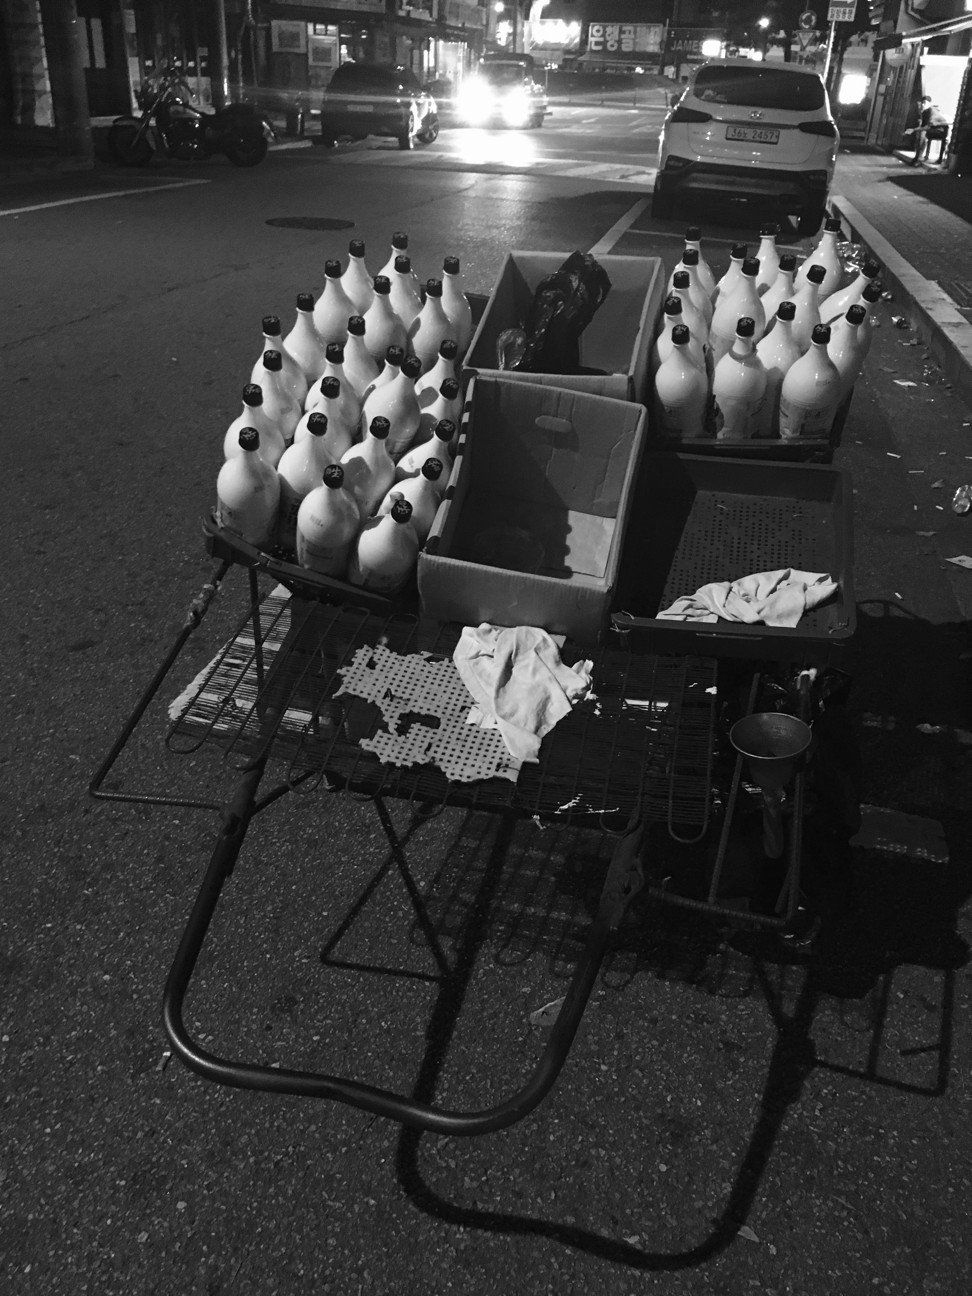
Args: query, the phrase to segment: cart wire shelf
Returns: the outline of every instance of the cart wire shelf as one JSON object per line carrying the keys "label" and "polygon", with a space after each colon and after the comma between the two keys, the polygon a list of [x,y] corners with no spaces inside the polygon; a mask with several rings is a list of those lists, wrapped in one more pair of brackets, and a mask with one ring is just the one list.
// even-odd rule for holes
{"label": "cart wire shelf", "polygon": [[[632,816],[666,823],[677,840],[699,840],[709,823],[715,738],[716,663],[710,658],[643,655],[605,648],[593,656],[593,697],[577,704],[542,741],[538,763],[524,763],[517,778],[489,777],[467,782],[450,778],[433,764],[393,765],[360,745],[387,728],[380,708],[365,698],[342,692],[343,675],[361,648],[381,648],[399,655],[423,654],[434,660],[451,660],[462,626],[431,623],[406,614],[379,615],[368,609],[329,605],[295,596],[279,586],[251,608],[237,631],[171,707],[167,744],[172,751],[190,754],[208,742],[221,746],[227,764],[242,770],[261,757],[285,763],[284,779],[295,792],[338,787],[369,797],[397,797],[430,806],[445,805],[572,819],[599,816],[603,829],[621,832]],[[569,665],[583,654],[568,641],[561,651]]]}

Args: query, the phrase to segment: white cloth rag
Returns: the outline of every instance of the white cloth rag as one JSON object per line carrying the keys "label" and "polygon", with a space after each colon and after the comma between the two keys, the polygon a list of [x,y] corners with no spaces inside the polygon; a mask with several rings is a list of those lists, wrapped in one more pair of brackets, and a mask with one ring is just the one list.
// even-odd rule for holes
{"label": "white cloth rag", "polygon": [[485,622],[477,627],[465,627],[452,656],[459,674],[473,698],[487,718],[494,719],[511,754],[520,761],[538,761],[540,741],[575,704],[591,694],[592,661],[580,661],[572,669],[562,662],[557,645],[547,632],[537,627],[496,627]]}
{"label": "white cloth rag", "polygon": [[680,597],[667,609],[658,613],[658,618],[716,623],[720,619],[738,622],[753,623],[761,622],[774,627],[795,627],[805,612],[833,596],[838,584],[826,573],[811,573],[789,568],[749,575],[733,581],[713,582],[700,587],[694,594]]}

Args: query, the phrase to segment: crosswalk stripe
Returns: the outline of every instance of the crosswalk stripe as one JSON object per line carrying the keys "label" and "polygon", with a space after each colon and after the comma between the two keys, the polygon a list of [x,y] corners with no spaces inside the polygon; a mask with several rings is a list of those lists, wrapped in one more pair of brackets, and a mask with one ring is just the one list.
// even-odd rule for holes
{"label": "crosswalk stripe", "polygon": [[[498,159],[472,163],[461,153],[438,153],[423,156],[421,165],[439,169],[459,169],[490,174],[537,174],[582,179],[596,179],[626,184],[651,185],[657,170],[652,167],[637,167],[630,164],[599,163],[576,158],[556,158],[534,159],[521,163],[506,163]],[[328,161],[341,165],[374,165],[408,167],[414,163],[414,156],[408,153],[365,149],[334,155]]]}

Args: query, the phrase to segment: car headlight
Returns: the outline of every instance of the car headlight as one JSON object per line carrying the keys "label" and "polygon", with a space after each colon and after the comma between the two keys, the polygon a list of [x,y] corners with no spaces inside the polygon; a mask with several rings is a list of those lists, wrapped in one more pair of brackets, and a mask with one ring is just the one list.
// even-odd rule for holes
{"label": "car headlight", "polygon": [[507,93],[502,102],[502,108],[504,119],[511,124],[520,124],[528,118],[530,113],[530,106],[529,97],[524,90],[518,89]]}

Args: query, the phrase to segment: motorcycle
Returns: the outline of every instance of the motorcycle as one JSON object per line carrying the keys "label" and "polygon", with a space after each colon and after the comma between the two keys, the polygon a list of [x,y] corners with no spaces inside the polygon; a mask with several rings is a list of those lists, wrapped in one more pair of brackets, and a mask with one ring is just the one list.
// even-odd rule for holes
{"label": "motorcycle", "polygon": [[108,149],[114,160],[125,166],[146,166],[155,152],[182,160],[198,160],[223,152],[236,166],[255,166],[266,157],[269,140],[275,138],[272,124],[249,104],[235,103],[219,110],[206,110],[195,105],[189,85],[172,69],[164,64],[158,76],[149,79],[136,94],[141,117],[127,115],[116,118],[108,133]]}

